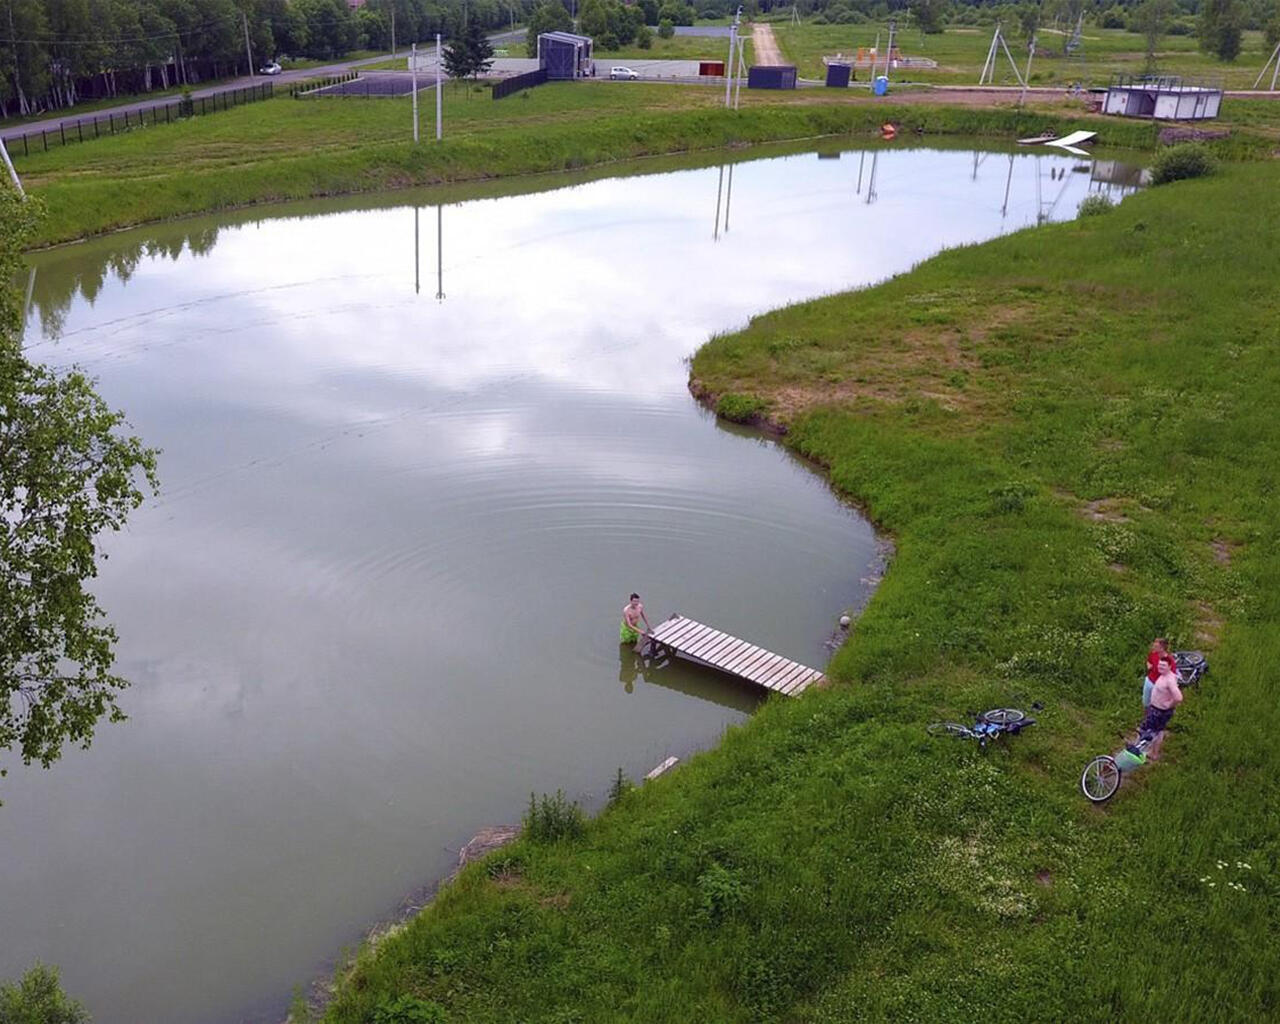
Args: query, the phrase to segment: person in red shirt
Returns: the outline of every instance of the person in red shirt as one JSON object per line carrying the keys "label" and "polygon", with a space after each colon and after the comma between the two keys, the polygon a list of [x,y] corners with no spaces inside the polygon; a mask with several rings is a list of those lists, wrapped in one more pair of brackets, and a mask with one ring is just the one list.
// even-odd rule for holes
{"label": "person in red shirt", "polygon": [[1147,670],[1143,684],[1142,703],[1144,711],[1150,706],[1152,690],[1161,673],[1162,665],[1167,665],[1170,671],[1177,675],[1177,668],[1176,661],[1167,648],[1167,641],[1163,638],[1156,638],[1153,642],[1147,657]]}

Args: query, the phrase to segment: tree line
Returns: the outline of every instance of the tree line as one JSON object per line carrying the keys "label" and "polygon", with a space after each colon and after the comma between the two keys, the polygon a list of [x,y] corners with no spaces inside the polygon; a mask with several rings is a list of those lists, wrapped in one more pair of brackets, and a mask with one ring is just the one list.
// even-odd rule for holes
{"label": "tree line", "polygon": [[188,85],[256,70],[278,57],[336,59],[356,50],[382,50],[430,39],[438,32],[452,37],[473,22],[486,31],[525,21],[532,0],[371,0],[355,9],[344,0],[0,0],[0,117],[21,116],[68,107],[81,101]]}

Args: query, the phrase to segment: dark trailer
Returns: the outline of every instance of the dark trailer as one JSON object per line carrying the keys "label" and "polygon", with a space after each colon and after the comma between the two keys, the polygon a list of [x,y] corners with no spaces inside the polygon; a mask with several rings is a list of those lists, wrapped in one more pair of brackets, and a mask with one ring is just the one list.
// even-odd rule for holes
{"label": "dark trailer", "polygon": [[797,85],[797,70],[795,66],[754,66],[748,69],[748,88],[755,89],[795,89]]}
{"label": "dark trailer", "polygon": [[546,71],[548,80],[570,80],[589,75],[592,63],[592,41],[590,37],[559,31],[539,34],[537,42],[537,53],[539,68]]}

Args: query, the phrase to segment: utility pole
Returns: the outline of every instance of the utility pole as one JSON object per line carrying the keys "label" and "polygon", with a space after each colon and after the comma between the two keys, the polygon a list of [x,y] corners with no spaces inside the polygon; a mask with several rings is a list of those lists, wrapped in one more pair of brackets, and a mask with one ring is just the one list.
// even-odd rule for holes
{"label": "utility pole", "polygon": [[1036,36],[1033,32],[1028,45],[1028,58],[1025,72],[1022,83],[1022,90],[1019,100],[1019,108],[1024,104],[1029,82],[1030,71],[1032,60],[1035,52]]}
{"label": "utility pole", "polygon": [[436,90],[436,136],[437,142],[442,140],[442,69],[441,33],[436,33],[436,42],[437,81]]}
{"label": "utility pole", "polygon": [[418,85],[417,80],[416,43],[412,43],[411,48],[410,60],[412,95],[413,130],[413,139],[416,145],[419,141]]}
{"label": "utility pole", "polygon": [[727,110],[730,106],[731,93],[732,85],[732,78],[734,71],[734,56],[736,32],[736,23],[730,25],[730,35],[729,52],[725,67],[725,75],[726,79],[725,88],[725,106]]}
{"label": "utility pole", "polygon": [[738,61],[742,60],[741,42],[738,35],[742,11],[742,6],[738,6],[734,19],[731,25],[729,55],[726,67],[726,81],[725,104],[727,110],[731,104],[731,93],[735,71],[735,47],[738,52]]}
{"label": "utility pole", "polygon": [[395,17],[395,7],[393,2],[390,7],[390,20],[391,42],[391,56],[395,56],[396,48]]}
{"label": "utility pole", "polygon": [[21,197],[25,200],[25,192],[11,160],[2,138],[0,138],[0,154],[16,189]]}
{"label": "utility pole", "polygon": [[249,32],[247,21],[247,14],[242,11],[242,19],[248,64],[248,72],[251,77],[254,75],[254,68],[251,50]]}

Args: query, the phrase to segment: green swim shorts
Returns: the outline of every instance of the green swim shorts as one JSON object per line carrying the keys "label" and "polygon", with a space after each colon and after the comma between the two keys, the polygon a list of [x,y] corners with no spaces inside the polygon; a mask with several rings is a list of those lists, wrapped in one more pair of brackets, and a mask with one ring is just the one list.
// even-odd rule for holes
{"label": "green swim shorts", "polygon": [[635,644],[639,639],[640,635],[638,631],[627,624],[623,619],[620,626],[620,644]]}

